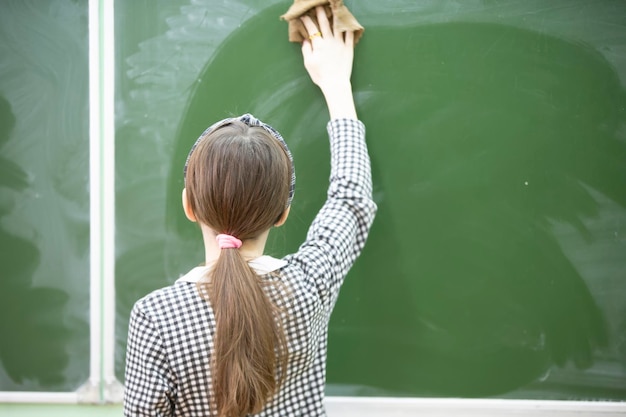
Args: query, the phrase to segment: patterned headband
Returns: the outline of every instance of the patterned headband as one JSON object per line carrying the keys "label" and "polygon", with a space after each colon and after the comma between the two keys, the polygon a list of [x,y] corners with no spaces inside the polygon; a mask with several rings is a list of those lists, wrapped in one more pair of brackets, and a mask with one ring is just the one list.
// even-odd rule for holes
{"label": "patterned headband", "polygon": [[264,123],[250,114],[245,114],[238,117],[224,119],[215,123],[206,129],[195,142],[190,151],[187,157],[184,168],[184,177],[186,182],[186,176],[188,164],[191,156],[193,152],[203,138],[208,134],[214,130],[232,123],[234,121],[240,121],[251,127],[261,127],[275,138],[285,151],[289,159],[292,173],[287,207],[290,207],[295,191],[295,172],[292,154],[283,138],[279,132],[269,125]]}

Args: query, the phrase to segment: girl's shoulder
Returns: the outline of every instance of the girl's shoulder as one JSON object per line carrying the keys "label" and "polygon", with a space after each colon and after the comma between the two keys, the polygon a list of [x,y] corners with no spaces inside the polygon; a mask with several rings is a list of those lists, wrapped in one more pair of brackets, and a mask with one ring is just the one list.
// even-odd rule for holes
{"label": "girl's shoulder", "polygon": [[195,285],[189,282],[182,281],[179,279],[171,285],[154,290],[137,301],[134,308],[140,310],[145,314],[153,316],[167,315],[178,311],[187,309],[194,305],[202,300],[198,293]]}

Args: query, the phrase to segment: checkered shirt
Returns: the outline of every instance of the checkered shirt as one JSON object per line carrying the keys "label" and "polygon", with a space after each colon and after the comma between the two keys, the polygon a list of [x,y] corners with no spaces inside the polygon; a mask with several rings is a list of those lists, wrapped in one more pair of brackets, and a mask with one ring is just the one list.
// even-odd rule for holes
{"label": "checkered shirt", "polygon": [[[328,322],[342,283],[348,271],[363,248],[376,211],[376,206],[372,199],[370,163],[365,142],[365,127],[359,120],[337,119],[329,122],[327,127],[331,146],[331,173],[327,199],[311,225],[305,241],[297,251],[279,260],[265,256],[250,264],[264,280],[281,280],[285,286],[269,286],[268,297],[277,300],[283,299],[270,292],[277,291],[290,296],[280,307],[284,308],[283,318],[288,344],[289,358],[286,379],[278,392],[258,416],[326,416],[323,404]],[[136,302],[130,317],[126,364],[124,408],[124,416],[211,416],[210,403],[211,382],[210,359],[215,331],[215,318],[210,303],[200,297],[194,282],[207,272],[196,268],[172,285],[155,291]]]}

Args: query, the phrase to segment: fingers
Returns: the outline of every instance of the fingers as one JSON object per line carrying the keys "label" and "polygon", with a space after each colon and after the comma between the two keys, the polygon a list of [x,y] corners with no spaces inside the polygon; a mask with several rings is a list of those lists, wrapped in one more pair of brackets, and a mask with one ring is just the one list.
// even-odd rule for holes
{"label": "fingers", "polygon": [[301,17],[301,20],[307,31],[309,36],[309,39],[312,40],[316,37],[317,37],[316,34],[320,34],[316,25],[310,17],[305,15]]}
{"label": "fingers", "polygon": [[321,31],[323,37],[327,37],[334,36],[328,19],[326,15],[325,9],[321,6],[316,6],[316,13],[320,31]]}
{"label": "fingers", "polygon": [[[347,46],[354,47],[354,32],[345,32],[337,31],[333,34],[333,29],[331,28],[329,20],[323,7],[321,6],[316,7],[316,12],[319,28],[313,20],[309,16],[305,15],[300,18],[308,34],[309,38],[307,47],[312,49],[312,43],[321,36],[323,38],[329,38],[334,37],[335,39],[343,41]],[[303,45],[303,51],[305,46]]]}
{"label": "fingers", "polygon": [[333,36],[333,32],[326,14],[324,7],[318,5],[315,9],[319,28],[315,23],[309,16],[305,15],[301,17],[301,19],[309,35],[309,38],[312,39],[316,37],[315,33],[320,33],[322,37],[329,37]]}
{"label": "fingers", "polygon": [[350,31],[346,31],[345,34],[344,41],[346,45],[352,48],[354,47],[354,32]]}

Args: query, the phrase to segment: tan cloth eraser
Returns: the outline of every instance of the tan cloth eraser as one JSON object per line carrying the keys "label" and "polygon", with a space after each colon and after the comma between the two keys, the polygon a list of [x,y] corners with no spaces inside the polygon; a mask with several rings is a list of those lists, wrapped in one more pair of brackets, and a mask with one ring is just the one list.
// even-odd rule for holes
{"label": "tan cloth eraser", "polygon": [[355,43],[359,40],[365,30],[354,17],[343,3],[343,0],[294,0],[293,4],[285,14],[280,17],[289,23],[289,42],[301,42],[308,38],[308,33],[300,19],[303,15],[307,15],[313,19],[317,25],[317,20],[315,11],[315,7],[320,6],[324,6],[327,15],[330,21],[334,31],[346,32],[347,31],[353,31]]}

